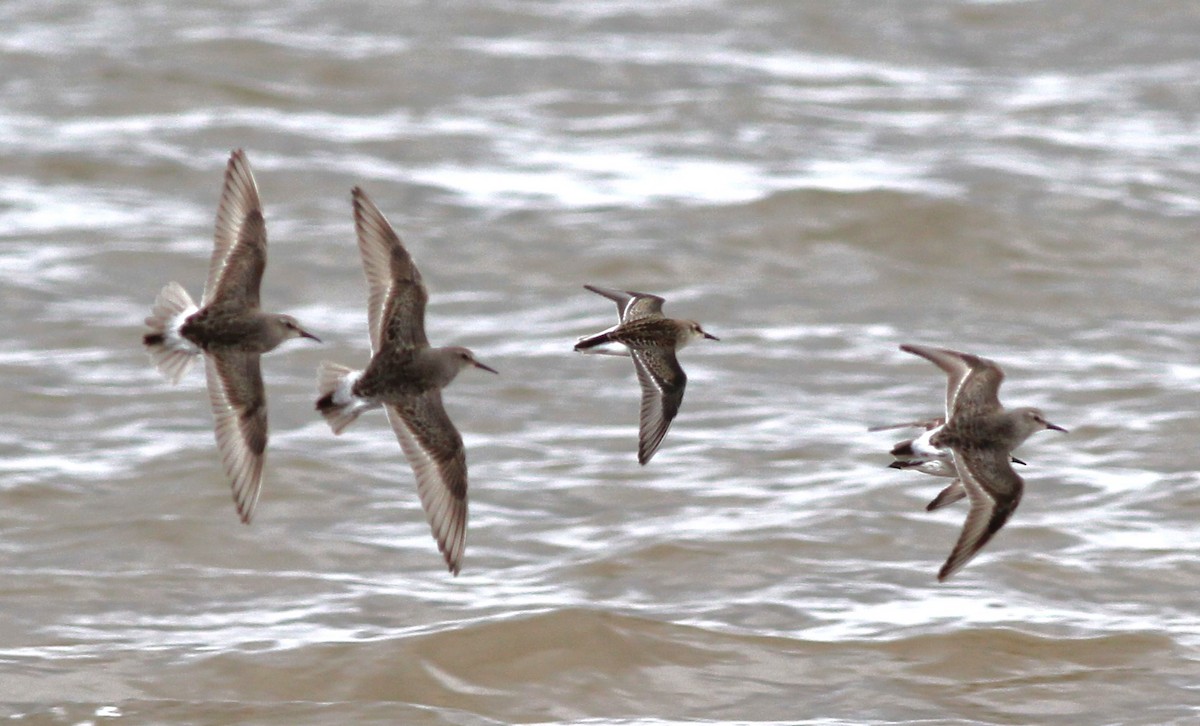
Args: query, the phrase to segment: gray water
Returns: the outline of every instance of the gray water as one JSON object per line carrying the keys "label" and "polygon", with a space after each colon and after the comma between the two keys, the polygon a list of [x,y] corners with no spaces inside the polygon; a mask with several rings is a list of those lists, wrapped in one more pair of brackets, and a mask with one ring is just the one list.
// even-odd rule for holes
{"label": "gray water", "polygon": [[[12,2],[0,4],[0,397],[0,714],[33,723],[482,724],[517,723],[1192,723],[1200,706],[1200,416],[1200,147],[1200,14],[1193,3],[692,1],[251,2]],[[370,413],[337,438],[312,410],[317,362],[366,363],[365,281],[354,244],[349,189],[362,184],[405,237],[431,291],[427,327],[433,343],[468,345],[501,376],[465,372],[444,395],[468,448],[471,477],[470,543],[461,577],[446,573],[417,501],[411,473],[382,414]],[[292,313],[327,342],[292,342],[263,359],[272,428],[265,490],[252,526],[238,523],[215,450],[201,373],[169,386],[141,350],[142,318],[167,280],[201,293],[225,160],[236,147],[247,149],[264,200],[271,248],[262,294],[267,309]],[[866,427],[939,412],[945,379],[931,364],[896,350],[903,341],[945,345],[994,358],[1008,372],[1003,401],[1041,407],[1071,434],[1040,433],[1020,448],[1027,495],[1010,523],[966,569],[943,585],[934,576],[957,536],[966,507],[923,511],[943,481],[885,468],[898,432],[868,433]],[[681,413],[650,466],[636,463],[637,385],[629,360],[572,354],[574,338],[612,325],[615,309],[582,283],[652,291],[723,339],[681,353],[690,381]]]}

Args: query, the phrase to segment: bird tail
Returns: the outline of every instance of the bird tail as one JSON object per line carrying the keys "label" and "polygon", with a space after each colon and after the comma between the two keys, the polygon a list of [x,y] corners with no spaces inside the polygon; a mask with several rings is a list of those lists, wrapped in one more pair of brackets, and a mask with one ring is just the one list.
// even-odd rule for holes
{"label": "bird tail", "polygon": [[618,340],[614,338],[612,334],[617,327],[592,335],[579,338],[574,347],[575,352],[581,352],[622,357],[626,357],[631,355],[629,348]]}
{"label": "bird tail", "polygon": [[578,340],[574,347],[574,351],[584,351],[613,342],[609,330],[598,334],[583,337]]}
{"label": "bird tail", "polygon": [[333,362],[323,361],[318,368],[318,389],[319,397],[316,403],[316,408],[326,420],[334,434],[340,434],[365,411],[375,406],[371,403],[353,393],[353,386],[361,376],[362,372]]}
{"label": "bird tail", "polygon": [[202,350],[181,335],[180,330],[185,321],[199,309],[183,287],[174,281],[162,288],[157,297],[150,316],[145,319],[145,323],[151,330],[143,336],[143,342],[146,346],[156,368],[173,383],[177,383],[190,368]]}

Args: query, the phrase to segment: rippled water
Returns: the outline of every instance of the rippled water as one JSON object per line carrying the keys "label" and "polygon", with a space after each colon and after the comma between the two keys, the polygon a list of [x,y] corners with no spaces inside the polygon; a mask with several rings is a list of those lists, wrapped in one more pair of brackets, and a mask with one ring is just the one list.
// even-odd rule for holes
{"label": "rippled water", "polygon": [[[7,419],[0,429],[0,714],[38,722],[395,723],[411,724],[757,722],[1186,723],[1200,707],[1200,549],[1195,523],[1200,514],[1200,261],[1195,238],[1200,196],[1200,17],[1190,3],[879,2],[417,2],[87,3],[49,0],[0,4],[0,368]],[[353,240],[348,189],[361,183],[402,232],[432,292],[427,328],[435,344],[467,344],[502,376],[463,374],[444,398],[468,445],[472,481],[470,538],[462,576],[446,574],[418,505],[410,471],[382,414],[369,414],[336,439],[311,409],[318,361],[366,362],[365,285]],[[266,488],[253,526],[238,523],[216,457],[201,374],[172,388],[151,368],[139,344],[142,317],[168,279],[201,292],[223,166],[233,147],[247,149],[265,202],[272,250],[262,297],[323,336],[325,346],[293,343],[263,359],[273,427]],[[885,469],[894,433],[867,433],[867,426],[938,412],[944,381],[932,365],[896,350],[900,342],[943,344],[989,356],[1007,369],[1006,402],[1039,405],[1071,434],[1038,434],[1021,449],[1028,492],[1016,516],[972,564],[942,586],[933,577],[956,537],[966,508],[923,512],[942,481]],[[682,412],[650,466],[636,465],[637,385],[628,360],[573,355],[573,339],[612,324],[612,304],[581,289],[584,282],[652,291],[723,339],[692,346],[681,357],[691,379]]]}

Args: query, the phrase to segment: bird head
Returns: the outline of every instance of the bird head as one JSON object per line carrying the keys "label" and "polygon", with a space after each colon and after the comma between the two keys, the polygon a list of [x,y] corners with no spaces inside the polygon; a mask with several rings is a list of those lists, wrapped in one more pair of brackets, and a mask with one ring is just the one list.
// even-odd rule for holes
{"label": "bird head", "polygon": [[707,332],[695,321],[685,321],[686,328],[685,329],[689,339],[695,339],[704,338],[712,340],[720,340],[719,338]]}
{"label": "bird head", "polygon": [[281,341],[293,338],[307,338],[315,341],[319,343],[322,342],[318,337],[305,329],[294,317],[284,314],[274,316],[274,326],[277,330]]}
{"label": "bird head", "polygon": [[1048,429],[1063,432],[1068,432],[1065,428],[1048,421],[1040,409],[1029,407],[1015,410],[1017,424],[1022,440],[1039,431]]}
{"label": "bird head", "polygon": [[468,367],[475,367],[498,375],[498,371],[478,361],[475,357],[472,351],[464,347],[456,347],[446,348],[450,355],[450,360],[456,363],[458,369],[462,369]]}

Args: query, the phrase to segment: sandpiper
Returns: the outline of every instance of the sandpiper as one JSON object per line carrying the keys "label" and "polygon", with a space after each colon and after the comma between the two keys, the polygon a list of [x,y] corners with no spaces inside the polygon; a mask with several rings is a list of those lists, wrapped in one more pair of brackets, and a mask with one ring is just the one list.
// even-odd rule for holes
{"label": "sandpiper", "polygon": [[642,391],[638,460],[644,466],[655,453],[677,413],[683,397],[687,377],[677,360],[676,352],[697,338],[720,339],[703,330],[696,321],[669,319],[662,314],[663,298],[640,292],[613,290],[585,284],[585,289],[613,300],[618,307],[619,323],[601,333],[581,338],[573,349],[582,352],[603,352],[596,347],[614,342],[623,345],[633,360]]}
{"label": "sandpiper", "polygon": [[[966,497],[966,489],[962,486],[951,450],[934,448],[928,441],[939,433],[945,420],[942,416],[929,419],[869,427],[868,431],[876,432],[901,428],[921,428],[926,431],[921,436],[899,442],[892,448],[891,453],[895,459],[888,467],[899,470],[913,470],[932,476],[954,478],[926,507],[926,511],[932,511],[956,502]],[[1010,455],[1011,462],[1026,465],[1024,461]]]}
{"label": "sandpiper", "polygon": [[1010,465],[1011,452],[1035,432],[1046,429],[1067,430],[1048,421],[1039,409],[1027,407],[1007,410],[999,403],[998,392],[1004,373],[994,361],[952,350],[918,345],[900,345],[901,350],[926,358],[948,375],[945,420],[927,440],[934,451],[946,449],[951,452],[958,480],[970,501],[970,510],[959,538],[938,574],[938,581],[944,581],[969,562],[1008,520],[1021,499],[1024,483]]}
{"label": "sandpiper", "polygon": [[289,315],[266,313],[260,309],[259,292],[266,261],[267,237],[259,194],[245,154],[239,148],[230,155],[216,220],[215,243],[201,306],[197,306],[183,287],[174,281],[163,287],[145,324],[152,330],[142,338],[157,368],[173,383],[177,383],[200,355],[204,354],[210,402],[214,414],[216,440],[226,474],[231,481],[234,503],[242,521],[249,524],[260,494],[264,455],[268,436],[266,401],[260,367],[260,354],[273,350],[285,340],[300,337],[320,341]]}
{"label": "sandpiper", "polygon": [[318,370],[319,398],[315,404],[335,434],[339,434],[363,412],[383,406],[404,453],[415,474],[419,497],[439,548],[454,576],[461,570],[467,523],[467,467],[463,440],[443,408],[441,392],[463,368],[473,366],[496,374],[495,370],[477,361],[470,350],[460,347],[430,347],[423,325],[428,294],[417,267],[390,223],[360,187],[352,190],[357,241],[368,285],[368,325],[373,354],[365,370],[358,371],[326,360]]}

